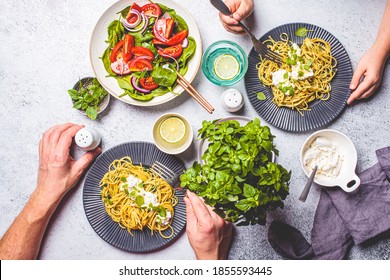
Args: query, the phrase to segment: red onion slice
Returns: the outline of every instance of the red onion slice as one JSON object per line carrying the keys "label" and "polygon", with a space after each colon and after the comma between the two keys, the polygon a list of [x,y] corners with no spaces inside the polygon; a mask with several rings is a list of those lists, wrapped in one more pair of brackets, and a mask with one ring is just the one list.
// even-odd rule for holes
{"label": "red onion slice", "polygon": [[182,48],[184,48],[188,47],[188,45],[189,43],[187,38],[185,38],[182,43]]}
{"label": "red onion slice", "polygon": [[[128,28],[133,28],[137,26],[140,22],[141,20],[141,16],[140,12],[134,9],[132,10],[130,10],[129,14],[135,14],[137,16],[137,20],[133,23],[129,23],[127,20],[127,19],[128,18],[124,19],[125,23]],[[123,24],[123,21],[122,22]]]}
{"label": "red onion slice", "polygon": [[131,83],[134,88],[135,89],[140,92],[143,93],[148,94],[146,93],[150,93],[150,90],[145,89],[137,85],[137,78],[133,76],[131,79]]}

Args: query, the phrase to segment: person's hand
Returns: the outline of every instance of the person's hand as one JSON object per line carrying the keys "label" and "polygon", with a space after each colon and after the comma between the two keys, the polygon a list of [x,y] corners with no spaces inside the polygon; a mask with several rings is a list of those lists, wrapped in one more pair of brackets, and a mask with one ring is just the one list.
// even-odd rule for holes
{"label": "person's hand", "polygon": [[198,260],[205,259],[226,259],[232,237],[232,224],[224,220],[215,213],[212,208],[206,205],[203,200],[190,191],[187,191],[187,197],[183,198],[186,204],[187,218],[187,227],[186,229],[189,241],[195,253]]}
{"label": "person's hand", "polygon": [[68,124],[58,125],[51,128],[44,133],[39,145],[39,156],[40,160],[39,165],[37,190],[42,198],[46,200],[47,203],[54,203],[59,201],[77,182],[86,169],[96,156],[101,153],[101,149],[97,148],[94,150],[86,153],[79,159],[77,161],[72,158],[69,153],[72,142],[72,139],[75,135],[83,126],[67,123]]}
{"label": "person's hand", "polygon": [[[360,99],[368,98],[373,94],[380,84],[387,56],[386,52],[380,48],[375,46],[368,50],[360,60],[357,66],[351,81],[350,88],[352,92],[347,102],[350,106],[355,100]],[[361,79],[364,75],[364,78],[361,82]]]}
{"label": "person's hand", "polygon": [[237,25],[239,20],[240,21],[247,17],[253,12],[254,6],[253,0],[226,0],[225,3],[228,7],[232,14],[232,17],[224,15],[225,14],[219,13],[219,15],[220,19],[225,29],[230,32],[237,34],[243,34],[245,33],[243,29],[239,26]]}

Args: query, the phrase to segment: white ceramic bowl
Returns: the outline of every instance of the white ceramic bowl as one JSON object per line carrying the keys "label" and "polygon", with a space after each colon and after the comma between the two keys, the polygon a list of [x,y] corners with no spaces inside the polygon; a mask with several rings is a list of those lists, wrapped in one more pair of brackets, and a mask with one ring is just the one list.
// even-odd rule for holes
{"label": "white ceramic bowl", "polygon": [[357,161],[357,153],[354,145],[350,139],[344,134],[338,131],[329,129],[324,130],[321,130],[314,133],[308,137],[301,148],[300,157],[301,166],[305,174],[309,177],[312,170],[304,164],[303,158],[306,151],[317,137],[321,136],[327,138],[335,146],[337,151],[343,158],[339,174],[334,179],[317,173],[313,181],[321,186],[330,187],[338,186],[346,192],[353,192],[360,186],[360,180],[355,172]]}
{"label": "white ceramic bowl", "polygon": [[[176,93],[169,92],[161,96],[158,96],[147,102],[138,101],[128,96],[118,97],[125,92],[119,86],[117,80],[113,77],[108,77],[102,61],[100,58],[108,45],[105,41],[107,40],[107,27],[113,20],[117,20],[119,17],[118,12],[129,6],[134,2],[146,2],[142,0],[120,0],[111,6],[102,14],[95,27],[92,34],[90,44],[90,59],[93,70],[101,85],[112,95],[116,98],[126,103],[138,106],[155,106],[170,101],[184,91],[182,87],[178,85],[172,91]],[[172,0],[158,0],[157,2],[174,9],[187,23],[189,30],[189,36],[193,37],[196,43],[196,50],[188,65],[188,71],[184,76],[190,83],[195,77],[201,64],[202,52],[202,43],[199,31],[195,21],[189,12],[181,5],[177,2]]]}
{"label": "white ceramic bowl", "polygon": [[[193,140],[193,131],[191,126],[187,119],[183,116],[177,113],[168,113],[160,116],[156,121],[153,127],[152,133],[154,142],[158,149],[168,154],[179,154],[183,152],[188,149],[191,144]],[[186,132],[183,140],[180,146],[178,146],[175,144],[168,143],[164,141],[160,134],[159,130],[160,128],[160,124],[169,117],[177,117],[181,119],[185,124],[186,128]]]}

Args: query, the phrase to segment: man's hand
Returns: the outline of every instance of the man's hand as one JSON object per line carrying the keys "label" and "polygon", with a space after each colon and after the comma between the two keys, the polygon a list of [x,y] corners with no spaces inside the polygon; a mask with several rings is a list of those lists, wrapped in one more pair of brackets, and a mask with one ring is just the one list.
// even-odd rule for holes
{"label": "man's hand", "polygon": [[183,198],[186,204],[187,218],[187,227],[186,229],[189,241],[196,255],[198,260],[206,259],[210,260],[215,259],[226,259],[232,237],[232,224],[224,220],[215,213],[212,208],[206,205],[203,200],[190,191],[187,191],[187,197]]}
{"label": "man's hand", "polygon": [[39,144],[39,153],[40,161],[39,166],[37,191],[51,202],[56,202],[62,198],[77,182],[86,169],[96,156],[101,153],[101,149],[97,148],[90,152],[85,153],[81,158],[76,161],[69,154],[72,139],[75,135],[83,126],[68,123],[62,125],[54,126],[45,132]]}

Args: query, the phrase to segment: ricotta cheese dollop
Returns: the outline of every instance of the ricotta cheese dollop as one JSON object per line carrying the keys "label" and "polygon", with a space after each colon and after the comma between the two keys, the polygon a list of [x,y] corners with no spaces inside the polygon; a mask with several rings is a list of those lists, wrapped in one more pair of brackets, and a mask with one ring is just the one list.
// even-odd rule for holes
{"label": "ricotta cheese dollop", "polygon": [[343,159],[342,155],[338,151],[336,147],[330,140],[325,137],[319,136],[313,142],[304,154],[303,161],[306,168],[311,171],[317,164],[318,168],[316,175],[322,175],[333,179],[337,177],[340,171]]}

